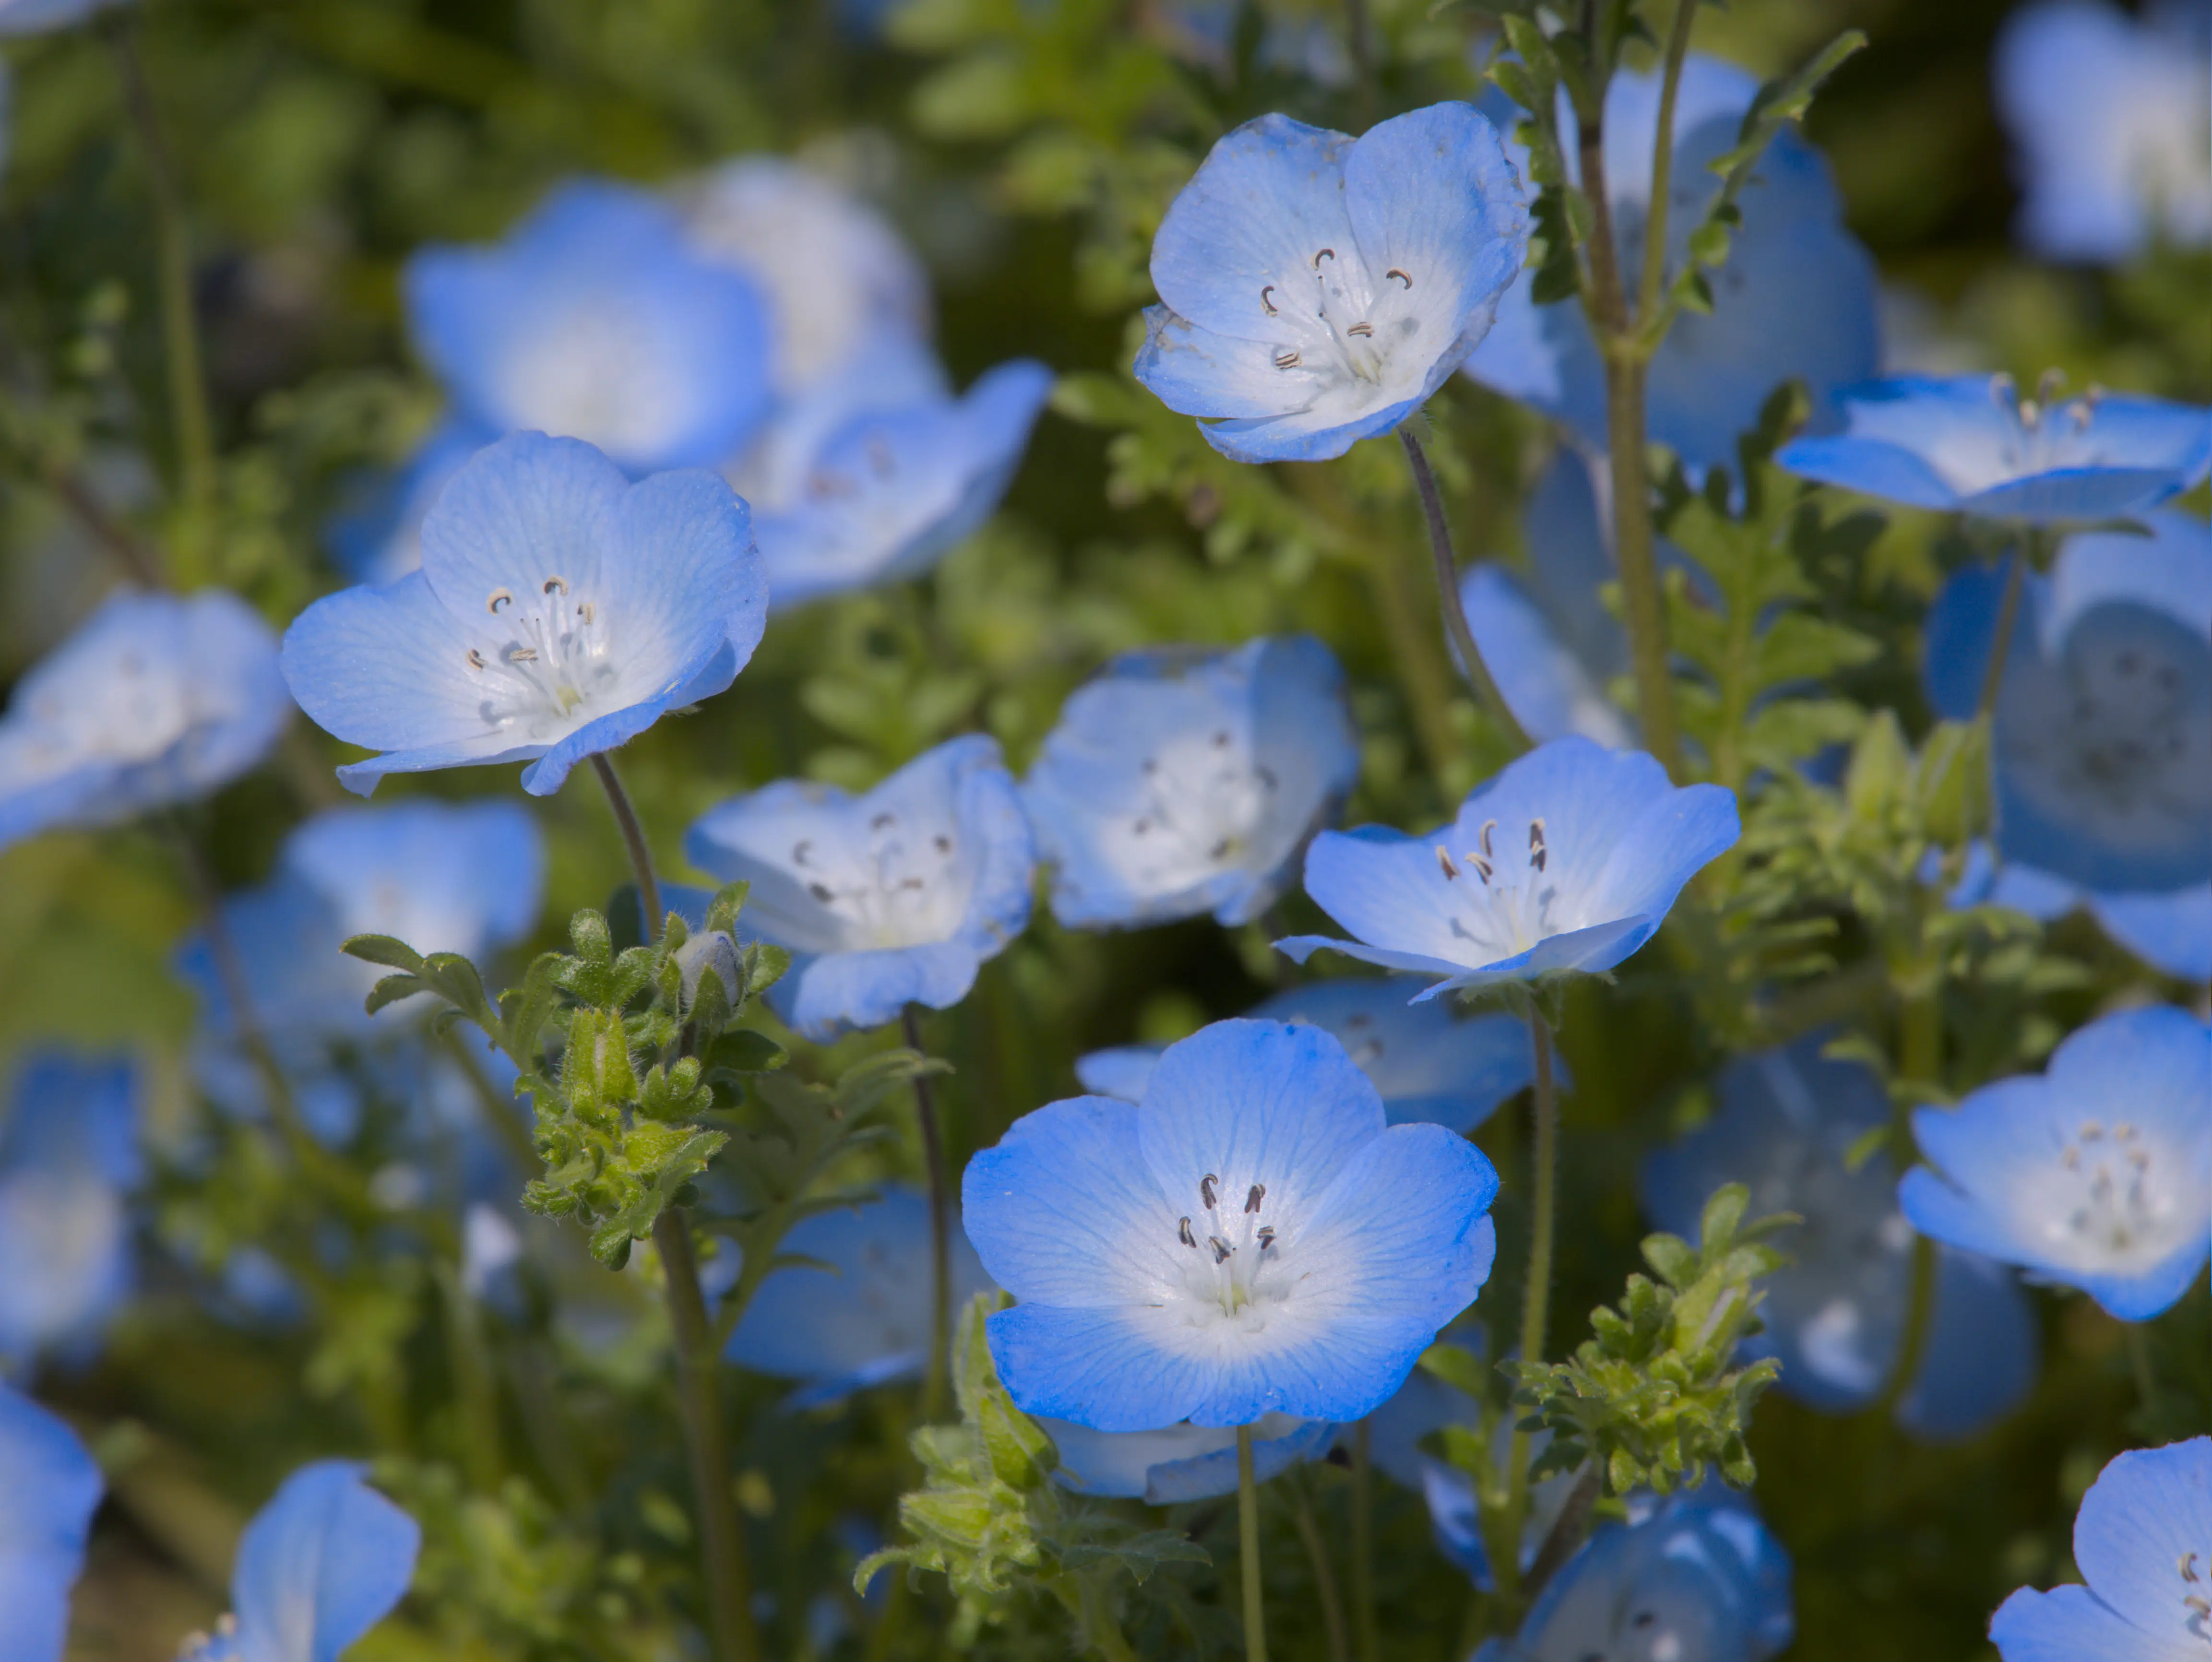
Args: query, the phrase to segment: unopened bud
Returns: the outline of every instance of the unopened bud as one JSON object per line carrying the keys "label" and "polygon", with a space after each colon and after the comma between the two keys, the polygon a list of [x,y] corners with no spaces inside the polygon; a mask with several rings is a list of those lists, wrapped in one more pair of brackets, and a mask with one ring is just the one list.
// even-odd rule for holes
{"label": "unopened bud", "polygon": [[729,933],[722,931],[702,931],[688,938],[674,955],[682,974],[684,1007],[688,1010],[695,1004],[702,975],[711,968],[720,981],[726,1002],[734,1004],[742,983],[736,940]]}

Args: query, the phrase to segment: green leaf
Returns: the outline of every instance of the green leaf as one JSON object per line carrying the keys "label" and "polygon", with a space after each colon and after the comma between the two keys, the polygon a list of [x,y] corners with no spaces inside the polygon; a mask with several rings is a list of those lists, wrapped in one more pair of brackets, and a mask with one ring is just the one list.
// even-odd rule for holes
{"label": "green leaf", "polygon": [[417,974],[422,967],[422,956],[408,944],[392,937],[380,934],[362,934],[349,937],[343,943],[343,949],[346,954],[370,963]]}

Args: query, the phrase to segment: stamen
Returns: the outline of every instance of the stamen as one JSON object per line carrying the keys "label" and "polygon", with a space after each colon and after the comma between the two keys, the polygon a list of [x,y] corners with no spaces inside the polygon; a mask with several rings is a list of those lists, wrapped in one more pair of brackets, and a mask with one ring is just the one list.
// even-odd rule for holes
{"label": "stamen", "polygon": [[1273,285],[1263,286],[1260,293],[1261,302],[1267,314],[1272,316],[1278,315],[1278,309],[1272,302],[1269,297],[1273,291]]}
{"label": "stamen", "polygon": [[1486,887],[1489,885],[1494,872],[1494,867],[1491,860],[1483,854],[1474,851],[1468,851],[1463,855],[1471,868],[1474,869]]}
{"label": "stamen", "polygon": [[1219,1179],[1214,1174],[1209,1174],[1201,1178],[1199,1186],[1204,1208],[1209,1211],[1215,1210],[1217,1205],[1215,1189]]}
{"label": "stamen", "polygon": [[1243,1209],[1245,1215],[1252,1215],[1259,1212],[1266,1192],[1264,1184],[1255,1184],[1249,1188]]}
{"label": "stamen", "polygon": [[1192,1219],[1187,1216],[1179,1219],[1178,1239],[1183,1246],[1196,1250],[1198,1244],[1192,1228]]}
{"label": "stamen", "polygon": [[565,595],[569,591],[569,585],[565,579],[558,575],[552,575],[544,579],[541,590],[542,593],[550,596],[556,592]]}
{"label": "stamen", "polygon": [[881,832],[896,823],[896,816],[889,812],[881,812],[872,817],[870,822],[871,831]]}
{"label": "stamen", "polygon": [[2196,1568],[2198,1554],[2192,1551],[2183,1554],[2179,1561],[2179,1568],[2181,1579],[2185,1582],[2196,1584],[2200,1579]]}
{"label": "stamen", "polygon": [[818,903],[828,904],[836,899],[835,892],[827,884],[818,882],[809,883],[809,893]]}
{"label": "stamen", "polygon": [[1298,367],[1301,361],[1301,353],[1295,349],[1274,355],[1273,364],[1279,371]]}
{"label": "stamen", "polygon": [[1442,872],[1448,881],[1455,880],[1459,875],[1458,870],[1447,850],[1439,844],[1434,851]]}
{"label": "stamen", "polygon": [[794,864],[804,866],[807,862],[811,845],[811,839],[801,839],[792,846],[791,860]]}
{"label": "stamen", "polygon": [[1349,327],[1346,331],[1347,336],[1355,337],[1372,337],[1374,331],[1371,323],[1364,321]]}
{"label": "stamen", "polygon": [[506,656],[510,663],[536,662],[539,656],[534,648],[524,646],[511,647]]}
{"label": "stamen", "polygon": [[2083,1121],[2079,1129],[2080,1140],[2086,1143],[2100,1140],[2104,1134],[2104,1128],[2100,1121],[2094,1119]]}
{"label": "stamen", "polygon": [[950,856],[953,851],[954,846],[951,838],[939,833],[933,838],[933,846],[940,855]]}
{"label": "stamen", "polygon": [[1494,818],[1485,822],[1480,830],[1479,840],[1480,847],[1486,858],[1494,858],[1492,834],[1498,822]]}
{"label": "stamen", "polygon": [[1322,259],[1326,258],[1333,258],[1336,257],[1336,253],[1333,247],[1324,247],[1317,252],[1313,258],[1313,269],[1318,273]]}
{"label": "stamen", "polygon": [[578,609],[579,614],[583,622],[587,626],[592,625],[595,620],[595,606],[593,602],[586,601],[580,604]]}
{"label": "stamen", "polygon": [[471,669],[481,671],[487,668],[487,664],[479,650],[472,647],[465,653],[465,659]]}
{"label": "stamen", "polygon": [[487,609],[491,614],[497,615],[502,608],[513,604],[514,597],[511,591],[502,587],[492,591],[487,600]]}
{"label": "stamen", "polygon": [[1540,817],[1531,821],[1529,828],[1530,864],[1540,873],[1546,869],[1548,852],[1546,842],[1543,820]]}
{"label": "stamen", "polygon": [[1263,1253],[1273,1247],[1277,1233],[1273,1226],[1264,1226],[1257,1232],[1256,1240],[1261,1249]]}
{"label": "stamen", "polygon": [[1412,286],[1410,276],[1401,269],[1391,268],[1385,272],[1386,280],[1394,277],[1401,281],[1406,289],[1409,291]]}
{"label": "stamen", "polygon": [[1214,1260],[1217,1266],[1226,1262],[1233,1254],[1235,1249],[1218,1236],[1208,1236],[1208,1243],[1214,1252]]}

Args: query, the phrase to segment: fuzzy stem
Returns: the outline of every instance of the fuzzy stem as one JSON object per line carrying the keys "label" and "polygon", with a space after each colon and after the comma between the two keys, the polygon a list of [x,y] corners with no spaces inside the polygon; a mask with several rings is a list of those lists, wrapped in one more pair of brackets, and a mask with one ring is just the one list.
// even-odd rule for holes
{"label": "fuzzy stem", "polygon": [[[920,1138],[923,1146],[930,1203],[932,1315],[929,1355],[922,1395],[921,1418],[925,1425],[936,1423],[945,1413],[949,1394],[949,1337],[951,1312],[951,1283],[950,1261],[951,1201],[941,1134],[929,1079],[919,1075],[914,1080]],[[925,1056],[916,1009],[910,1004],[902,1010],[907,1047]]]}
{"label": "fuzzy stem", "polygon": [[1634,323],[1644,324],[1651,318],[1657,306],[1663,270],[1672,163],[1672,144],[1679,87],[1698,0],[1678,0],[1668,43],[1658,111],[1638,306]]}
{"label": "fuzzy stem", "polygon": [[1570,1559],[1586,1538],[1601,1486],[1601,1470],[1594,1464],[1584,1464],[1551,1530],[1547,1533],[1520,1588],[1525,1601],[1534,1602],[1553,1574]]}
{"label": "fuzzy stem", "polygon": [[1678,779],[1683,775],[1683,759],[1670,666],[1670,654],[1650,507],[1650,487],[1647,452],[1645,365],[1611,351],[1607,355],[1607,447],[1614,552],[1622,587],[1644,746]]}
{"label": "fuzzy stem", "polygon": [[1352,1652],[1340,1594],[1326,1544],[1302,1483],[1294,1488],[1293,1519],[1308,1557],[1320,1604],[1330,1662],[1352,1662]]}
{"label": "fuzzy stem", "polygon": [[762,1648],[750,1610],[750,1580],[741,1528],[737,1515],[720,1386],[717,1350],[698,1278],[689,1227],[680,1211],[672,1208],[657,1217],[652,1233],[662,1262],[676,1345],[679,1396],[698,1509],[702,1579],[716,1662],[757,1662]]}
{"label": "fuzzy stem", "polygon": [[1238,1503],[1243,1611],[1247,1662],[1267,1662],[1259,1529],[1259,1512],[1252,1428],[1249,1425],[1237,1428]]}
{"label": "fuzzy stem", "polygon": [[1381,1662],[1374,1584],[1373,1495],[1370,1419],[1361,1419],[1355,1429],[1352,1449],[1352,1511],[1353,1598],[1359,1662]]}
{"label": "fuzzy stem", "polygon": [[609,758],[603,754],[594,754],[591,760],[622,834],[640,890],[647,941],[659,940],[665,923],[659,889],[648,845],[636,812]]}
{"label": "fuzzy stem", "polygon": [[1408,425],[1397,429],[1424,512],[1431,547],[1442,610],[1464,672],[1481,706],[1502,725],[1521,751],[1531,748],[1531,742],[1486,666],[1468,622],[1460,590],[1460,577],[1441,494],[1422,446]]}
{"label": "fuzzy stem", "polygon": [[[1532,1107],[1534,1125],[1531,1238],[1520,1334],[1520,1360],[1527,1365],[1542,1362],[1547,1333],[1555,1230],[1557,1144],[1557,1116],[1549,1028],[1543,1015],[1532,1008],[1528,1014],[1535,1071]],[[1507,1526],[1503,1532],[1504,1556],[1494,1568],[1501,1592],[1517,1598],[1519,1548],[1530,1499],[1531,1445],[1528,1434],[1516,1429],[1510,1447]]]}

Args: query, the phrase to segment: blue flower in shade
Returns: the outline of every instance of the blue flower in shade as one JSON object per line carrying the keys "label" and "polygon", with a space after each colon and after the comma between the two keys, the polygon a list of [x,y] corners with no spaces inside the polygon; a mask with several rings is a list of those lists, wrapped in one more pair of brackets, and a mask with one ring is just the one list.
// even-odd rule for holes
{"label": "blue flower in shade", "polygon": [[[805,1217],[785,1235],[778,1252],[801,1260],[774,1270],[762,1281],[727,1344],[727,1359],[753,1371],[801,1382],[790,1404],[803,1408],[838,1400],[857,1390],[920,1374],[928,1356],[931,1299],[930,1208],[926,1194],[905,1186],[884,1186],[878,1198],[855,1207],[841,1207]],[[956,1307],[990,1286],[974,1251],[956,1225],[951,1244]]]}
{"label": "blue flower in shade", "polygon": [[2004,1662],[2194,1662],[2212,1639],[2212,1438],[2201,1436],[2162,1447],[2124,1452],[2107,1465],[2081,1501],[2073,1533],[2074,1558],[2087,1584],[2057,1586],[2046,1593],[2023,1587],[2011,1595],[1992,1619],[1989,1635]]}
{"label": "blue flower in shade", "polygon": [[1419,837],[1376,826],[1316,836],[1305,861],[1306,892],[1357,940],[1306,935],[1276,943],[1298,962],[1323,947],[1389,967],[1441,978],[1416,998],[1564,972],[1599,973],[1614,967],[1651,938],[1691,876],[1735,842],[1741,830],[1734,795],[1711,784],[1674,787],[1658,762],[1642,752],[1616,752],[1578,736],[1556,739],[1519,758],[1468,797],[1455,822]]}
{"label": "blue flower in shade", "polygon": [[366,1466],[346,1461],[321,1461],[296,1470],[247,1526],[240,1542],[230,1586],[234,1612],[216,1637],[187,1653],[188,1662],[333,1662],[396,1606],[411,1581],[422,1538],[415,1520],[366,1483]]}
{"label": "blue flower in shade", "polygon": [[[1842,199],[1820,154],[1794,131],[1784,131],[1767,150],[1739,203],[1743,217],[1724,264],[1709,275],[1715,303],[1711,315],[1680,315],[1649,368],[1649,433],[1695,469],[1735,464],[1735,443],[1780,382],[1802,379],[1819,404],[1834,388],[1877,373],[1880,360],[1876,272],[1869,254],[1844,227]],[[1539,306],[1533,300],[1534,271],[1522,271],[1499,305],[1496,325],[1465,365],[1470,378],[1557,418],[1584,445],[1601,451],[1607,445],[1603,367],[1581,306],[1573,298]],[[1665,275],[1670,280],[1686,259],[1688,239],[1721,185],[1706,165],[1733,148],[1759,87],[1756,77],[1719,60],[1692,52],[1683,64],[1674,119]],[[1608,84],[1604,123],[1606,184],[1626,282],[1640,282],[1658,116],[1660,75],[1622,70]],[[1570,144],[1569,172],[1580,174]]]}
{"label": "blue flower in shade", "polygon": [[725,689],[749,659],[764,628],[768,597],[744,506],[720,478],[703,471],[665,472],[635,485],[590,445],[526,432],[510,435],[476,456],[452,479],[423,522],[423,567],[387,586],[352,588],[318,601],[294,622],[283,643],[283,671],[302,709],[339,739],[386,753],[338,769],[341,781],[366,795],[387,773],[525,760],[524,789],[550,795],[579,761],[633,738],[668,711]]}
{"label": "blue flower in shade", "polygon": [[[2212,905],[2212,538],[2203,521],[2162,511],[2146,517],[2151,536],[2089,532],[2066,540],[2049,579],[2027,575],[1996,706],[1993,734],[1997,853],[2011,899],[2041,916],[2063,913],[2084,891],[2102,916],[2108,898],[2121,901],[2121,920],[2147,928],[2147,957],[2187,970],[2212,948],[2181,932],[2190,895]],[[1974,713],[1996,630],[2005,577],[2001,571],[1971,567],[1953,577],[1928,617],[1926,676],[1930,700],[1941,714],[1964,720]]]}
{"label": "blue flower in shade", "polygon": [[[1212,1498],[1234,1492],[1240,1483],[1235,1429],[1182,1423],[1156,1431],[1103,1432],[1048,1416],[1038,1422],[1053,1439],[1061,1462],[1053,1473],[1056,1482],[1078,1493],[1169,1505]],[[1328,1422],[1272,1413],[1255,1423],[1253,1450],[1255,1481],[1267,1482],[1299,1463],[1325,1454],[1337,1428]]]}
{"label": "blue flower in shade", "polygon": [[1437,1125],[1389,1125],[1379,1095],[1334,1037],[1310,1026],[1231,1020],[1173,1045],[1158,1063],[1139,1104],[1091,1096],[1054,1103],[1018,1119],[999,1144],[971,1159],[963,1182],[967,1229],[988,1272],[1022,1302],[988,1319],[988,1338],[1001,1380],[1024,1410],[1107,1432],[1255,1425],[1272,1413],[1339,1422],[1359,1418],[1390,1397],[1438,1331],[1474,1300],[1494,1260],[1496,1173],[1472,1143]]}
{"label": "blue flower in shade", "polygon": [[[1911,1288],[1913,1229],[1897,1206],[1895,1175],[1881,1157],[1853,1166],[1853,1149],[1891,1121],[1887,1089],[1863,1065],[1822,1058],[1820,1036],[1732,1062],[1718,1080],[1719,1112],[1696,1131],[1646,1158],[1641,1186],[1645,1212],[1656,1228],[1693,1238],[1705,1199],[1723,1183],[1747,1183],[1756,1216],[1790,1211],[1804,1220],[1780,1241],[1791,1263],[1765,1279],[1764,1331],[1743,1342],[1744,1357],[1774,1356],[1783,1365],[1779,1387],[1823,1412],[1848,1413],[1867,1405],[1887,1386],[1904,1345]],[[1916,1434],[1941,1440],[1970,1435],[2015,1404],[2034,1384],[2039,1356],[2034,1315],[2012,1271],[1971,1252],[1940,1246],[1927,1351],[1896,1409],[1899,1422]]]}
{"label": "blue flower in shade", "polygon": [[0,1364],[18,1372],[49,1353],[81,1360],[93,1349],[107,1322],[131,1291],[135,1275],[126,1198],[143,1176],[137,1142],[141,1089],[136,1070],[125,1060],[92,1061],[52,1052],[35,1057],[20,1068],[0,1123]]}
{"label": "blue flower in shade", "polygon": [[718,464],[742,446],[768,412],[769,338],[764,296],[751,279],[693,250],[676,209],[649,194],[603,181],[575,181],[558,188],[497,246],[423,248],[410,258],[402,282],[415,347],[452,396],[458,416],[490,435],[529,428],[588,441],[629,472]]}
{"label": "blue flower in shade", "polygon": [[750,882],[745,925],[794,954],[790,969],[769,994],[772,1006],[798,1032],[817,1040],[894,1020],[908,1002],[947,1009],[966,996],[982,962],[1002,950],[1028,925],[1034,859],[1030,834],[995,740],[971,734],[935,747],[858,798],[833,786],[787,780],[720,804],[695,822],[685,838],[688,858],[721,881]]}
{"label": "blue flower in shade", "polygon": [[422,561],[421,532],[423,519],[448,482],[471,458],[498,437],[462,421],[448,419],[424,438],[407,461],[393,472],[358,482],[343,508],[325,527],[324,540],[341,570],[357,583],[386,585],[420,567]]}
{"label": "blue flower in shade", "polygon": [[1426,401],[1489,329],[1500,297],[1525,260],[1528,220],[1519,180],[1493,126],[1470,105],[1444,102],[1383,121],[1358,139],[1273,114],[1243,124],[1223,138],[1167,211],[1153,245],[1151,273],[1163,304],[1150,308],[1134,373],[1170,409],[1201,418],[1201,430],[1218,451],[1237,461],[1318,460],[1341,455],[1357,440],[1393,430]]}
{"label": "blue flower in shade", "polygon": [[2159,1005],[2110,1015],[2074,1033],[2054,1052],[2045,1074],[2003,1079],[1970,1094],[1955,1110],[1919,1109],[1913,1127],[1929,1165],[1906,1173],[1899,1192],[1905,1215],[1922,1234],[2085,1291],[2113,1316],[2130,1322],[2150,1319],[2177,1303],[2203,1271],[2212,1247],[2212,1031],[2183,1010]]}
{"label": "blue flower in shade", "polygon": [[114,5],[122,3],[122,0],[0,0],[0,37],[25,36],[72,27]]}
{"label": "blue flower in shade", "polygon": [[2016,233],[2031,249],[2048,258],[2118,264],[2156,242],[2191,247],[2212,244],[2212,148],[2205,141],[2212,110],[2212,17],[2200,0],[2154,0],[2138,17],[2100,0],[2043,0],[2013,12],[1998,37],[1994,64],[1996,103],[2017,152],[2015,172],[2023,189]]}
{"label": "blue flower in shade", "polygon": [[1605,1525],[1543,1590],[1516,1638],[1487,1641],[1473,1662],[1587,1662],[1590,1658],[1678,1659],[1680,1662],[1762,1662],[1788,1647],[1794,1634],[1790,1560],[1742,1497],[1728,1493],[1717,1483],[1650,1506],[1647,1500],[1632,1505],[1630,1523]]}
{"label": "blue flower in shade", "polygon": [[152,810],[202,798],[258,765],[278,739],[291,713],[271,632],[257,613],[234,595],[211,591],[184,597],[119,592],[109,597],[72,637],[18,681],[0,726],[0,847],[52,828],[111,825]]}
{"label": "blue flower in shade", "polygon": [[2021,398],[2009,376],[1903,377],[1845,387],[1836,397],[1844,419],[1842,433],[1794,439],[1777,453],[1777,463],[1804,477],[1912,506],[2040,525],[2132,514],[2166,500],[2202,477],[2212,458],[2212,409],[2129,395],[2093,394],[2070,399]]}
{"label": "blue flower in shade", "polygon": [[[1334,1036],[1380,1093],[1389,1124],[1434,1123],[1464,1135],[1534,1079],[1534,1056],[1528,1028],[1520,1017],[1498,1011],[1460,1020],[1448,1003],[1408,1003],[1424,984],[1413,977],[1377,980],[1340,980],[1312,983],[1274,996],[1247,1013],[1253,1019],[1312,1025]],[[1077,1061],[1077,1077],[1088,1092],[1139,1101],[1164,1046],[1129,1046],[1091,1052]]]}
{"label": "blue flower in shade", "polygon": [[1231,927],[1253,920],[1281,894],[1308,840],[1332,817],[1358,779],[1360,751],[1337,659],[1318,639],[1301,635],[1257,639],[1230,652],[1172,647],[1127,652],[1070,697],[1023,786],[1023,801],[1053,874],[1052,909],[1064,926],[1096,928],[1157,923],[1209,912]]}
{"label": "blue flower in shade", "polygon": [[[1969,848],[1963,874],[1949,896],[1954,906],[1995,904],[2049,923],[2085,906],[2109,937],[2162,973],[2193,983],[2212,982],[2212,882],[2168,891],[2129,891],[2101,895],[2027,864],[1996,862],[1985,841]],[[1931,870],[1940,871],[1940,862],[1931,862]]]}
{"label": "blue flower in shade", "polygon": [[91,1519],[105,1489],[97,1465],[66,1423],[27,1398],[0,1383],[0,1662],[61,1662],[68,1635],[70,1593],[82,1570]]}

